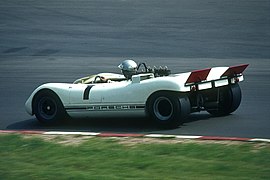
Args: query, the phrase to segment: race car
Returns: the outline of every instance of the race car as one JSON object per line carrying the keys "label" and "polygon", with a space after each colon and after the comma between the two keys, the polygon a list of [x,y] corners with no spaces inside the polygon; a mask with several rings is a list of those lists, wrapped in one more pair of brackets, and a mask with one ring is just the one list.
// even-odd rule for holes
{"label": "race car", "polygon": [[103,117],[107,118],[116,117],[148,117],[154,121],[159,127],[168,128],[175,128],[182,124],[188,117],[190,113],[202,111],[206,111],[215,116],[225,116],[235,111],[239,106],[241,102],[241,90],[239,86],[239,82],[243,81],[243,71],[247,68],[248,64],[244,64],[227,67],[216,67],[182,73],[172,74],[170,70],[166,67],[154,68],[149,67],[144,63],[138,64],[132,60],[125,60],[119,66],[123,74],[109,73],[102,73],[81,78],[71,83],[50,83],[44,84],[35,89],[28,99],[25,104],[26,110],[30,115],[35,115],[38,120],[44,124],[55,124],[60,123],[69,118],[90,118]]}

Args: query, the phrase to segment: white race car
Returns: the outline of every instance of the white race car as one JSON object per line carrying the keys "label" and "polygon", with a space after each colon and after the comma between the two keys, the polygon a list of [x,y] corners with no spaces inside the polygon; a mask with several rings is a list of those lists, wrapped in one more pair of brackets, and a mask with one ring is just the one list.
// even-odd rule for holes
{"label": "white race car", "polygon": [[128,117],[135,117],[148,116],[160,126],[166,128],[173,128],[181,125],[190,113],[196,112],[204,110],[215,116],[224,116],[233,112],[239,107],[241,100],[241,90],[238,83],[243,80],[242,72],[247,68],[248,64],[244,64],[230,67],[218,67],[210,68],[183,73],[173,74],[166,68],[148,68],[144,62],[139,65],[130,66],[127,68],[133,68],[132,74],[127,75],[123,66],[120,66],[124,75],[112,73],[102,73],[82,78],[77,80],[73,83],[50,83],[44,84],[35,89],[25,104],[26,110],[30,115],[34,115],[41,123],[50,124],[62,122],[68,118],[119,117],[123,116]]}

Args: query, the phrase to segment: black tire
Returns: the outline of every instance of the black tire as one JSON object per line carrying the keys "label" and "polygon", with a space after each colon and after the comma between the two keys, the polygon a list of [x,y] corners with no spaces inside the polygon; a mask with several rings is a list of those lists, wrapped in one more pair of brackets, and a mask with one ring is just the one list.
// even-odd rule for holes
{"label": "black tire", "polygon": [[180,97],[173,93],[165,92],[154,93],[148,100],[147,105],[148,112],[150,116],[150,118],[159,126],[157,127],[166,128],[175,128],[182,124],[184,121],[188,116],[190,112],[190,103],[188,97]]}
{"label": "black tire", "polygon": [[213,110],[207,110],[209,113],[215,116],[225,116],[230,114],[236,110],[239,106],[241,102],[242,96],[241,90],[239,85],[237,84],[233,84],[233,85],[222,87],[219,90],[219,101],[217,109]]}
{"label": "black tire", "polygon": [[61,101],[57,95],[53,92],[49,91],[42,91],[37,94],[34,99],[33,106],[34,113],[39,122],[46,125],[53,125],[61,123],[67,117],[66,112]]}

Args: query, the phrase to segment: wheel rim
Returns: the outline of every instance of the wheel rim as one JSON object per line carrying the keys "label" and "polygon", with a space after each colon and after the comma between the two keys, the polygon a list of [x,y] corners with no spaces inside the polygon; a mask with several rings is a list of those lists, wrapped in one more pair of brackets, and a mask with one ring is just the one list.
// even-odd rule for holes
{"label": "wheel rim", "polygon": [[165,121],[167,120],[172,116],[173,112],[173,107],[172,103],[168,98],[164,97],[160,97],[156,99],[154,103],[154,113],[156,117],[160,120]]}
{"label": "wheel rim", "polygon": [[43,97],[43,99],[42,97],[38,103],[38,111],[41,117],[47,120],[49,120],[55,117],[57,113],[57,105],[54,99],[49,97]]}

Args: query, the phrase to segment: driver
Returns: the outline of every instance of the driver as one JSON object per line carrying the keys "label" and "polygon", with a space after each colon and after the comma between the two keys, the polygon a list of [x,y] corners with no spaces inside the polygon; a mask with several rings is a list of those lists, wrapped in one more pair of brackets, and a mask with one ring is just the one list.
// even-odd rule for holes
{"label": "driver", "polygon": [[131,79],[131,77],[137,73],[137,68],[138,66],[135,61],[131,60],[124,60],[118,67],[120,68],[123,74],[127,79]]}
{"label": "driver", "polygon": [[[124,60],[118,67],[120,68],[122,72],[126,79],[127,77],[128,81],[133,75],[137,74],[137,70],[138,66],[134,60]],[[107,83],[114,82],[102,76],[99,76],[100,82],[105,83]]]}

